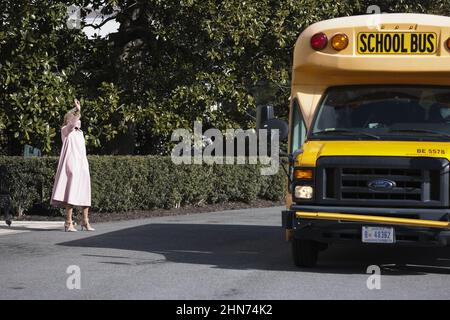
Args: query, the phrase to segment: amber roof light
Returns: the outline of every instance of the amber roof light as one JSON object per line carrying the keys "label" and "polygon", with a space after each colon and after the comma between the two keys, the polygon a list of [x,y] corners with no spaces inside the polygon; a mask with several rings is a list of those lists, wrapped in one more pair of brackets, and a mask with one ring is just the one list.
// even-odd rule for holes
{"label": "amber roof light", "polygon": [[338,33],[333,36],[331,40],[331,45],[333,48],[334,49],[338,51],[345,50],[343,49],[347,48],[349,41],[348,37],[346,34]]}

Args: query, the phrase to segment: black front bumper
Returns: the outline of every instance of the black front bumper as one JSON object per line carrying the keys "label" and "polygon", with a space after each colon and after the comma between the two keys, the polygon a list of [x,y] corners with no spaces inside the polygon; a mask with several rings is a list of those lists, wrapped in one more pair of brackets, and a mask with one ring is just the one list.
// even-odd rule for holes
{"label": "black front bumper", "polygon": [[290,210],[282,211],[282,226],[286,229],[293,230],[293,236],[298,239],[304,239],[313,240],[325,243],[342,243],[357,242],[362,243],[362,226],[390,226],[394,227],[395,233],[395,244],[400,245],[441,246],[445,246],[450,245],[450,230],[441,228],[383,224],[374,222],[359,222],[335,220],[324,220],[301,218],[296,218],[296,212],[320,212],[363,215],[401,218],[403,217],[418,216],[421,220],[444,221],[449,221],[450,213],[450,209],[427,209],[381,208],[341,207],[299,205],[293,205]]}

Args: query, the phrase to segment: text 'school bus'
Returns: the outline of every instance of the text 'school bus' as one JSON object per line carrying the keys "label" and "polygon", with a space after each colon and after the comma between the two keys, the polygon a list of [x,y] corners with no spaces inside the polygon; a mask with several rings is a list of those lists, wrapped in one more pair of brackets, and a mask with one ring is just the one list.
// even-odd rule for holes
{"label": "text 'school bus'", "polygon": [[293,62],[289,128],[290,175],[286,210],[282,212],[282,224],[291,243],[294,261],[297,266],[313,266],[317,263],[318,253],[332,243],[381,243],[389,245],[426,245],[445,246],[450,243],[450,191],[449,187],[450,135],[450,17],[415,14],[382,14],[339,18],[317,23],[304,30],[296,43]]}

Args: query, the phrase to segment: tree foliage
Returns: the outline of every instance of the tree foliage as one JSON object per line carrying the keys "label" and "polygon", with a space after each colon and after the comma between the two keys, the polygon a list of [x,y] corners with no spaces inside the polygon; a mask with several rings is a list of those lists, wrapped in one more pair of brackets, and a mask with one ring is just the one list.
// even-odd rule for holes
{"label": "tree foliage", "polygon": [[92,52],[96,51],[97,43],[88,41],[82,30],[70,29],[66,25],[67,3],[55,1],[1,1],[0,6],[0,130],[1,135],[0,146],[3,153],[20,154],[23,144],[30,144],[41,149],[46,153],[57,151],[57,147],[60,143],[59,130],[65,112],[72,107],[73,99],[77,96],[84,97],[83,101],[87,107],[85,117],[89,141],[91,146],[100,146],[100,139],[112,137],[119,129],[111,127],[108,121],[118,107],[118,91],[114,84],[100,83],[94,88],[77,82],[77,75],[89,72],[83,68],[90,61]]}
{"label": "tree foliage", "polygon": [[[270,103],[276,106],[281,115],[286,114],[293,46],[300,32],[309,25],[317,21],[342,16],[364,14],[370,5],[379,5],[382,12],[413,12],[449,15],[450,0],[422,1],[300,0],[113,0],[84,0],[70,1],[82,7],[82,18],[91,10],[98,9],[120,22],[120,29],[106,39],[89,40],[78,30],[69,30],[65,24],[65,9],[69,1],[9,1],[1,1],[0,62],[0,129],[3,133],[1,144],[8,144],[10,152],[18,152],[12,147],[31,142],[49,152],[58,145],[58,131],[63,111],[68,108],[74,95],[81,97],[85,106],[84,123],[91,152],[156,154],[167,152],[171,133],[175,129],[192,127],[193,120],[202,120],[205,127],[228,128],[253,126],[255,103]],[[255,101],[262,96],[264,101]]]}

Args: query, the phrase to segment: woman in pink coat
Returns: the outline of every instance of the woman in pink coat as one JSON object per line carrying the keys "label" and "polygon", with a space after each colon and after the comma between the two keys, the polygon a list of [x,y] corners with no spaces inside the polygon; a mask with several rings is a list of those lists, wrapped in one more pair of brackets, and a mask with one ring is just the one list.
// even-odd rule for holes
{"label": "woman in pink coat", "polygon": [[90,225],[88,218],[88,212],[91,205],[91,189],[89,167],[86,152],[84,136],[82,131],[80,118],[81,106],[79,101],[75,99],[75,107],[66,114],[64,118],[64,124],[61,130],[62,147],[52,193],[51,204],[56,207],[60,207],[65,208],[66,214],[65,231],[72,232],[78,231],[74,227],[72,217],[74,205],[82,208],[82,214],[81,231],[84,228],[89,231],[95,231]]}

